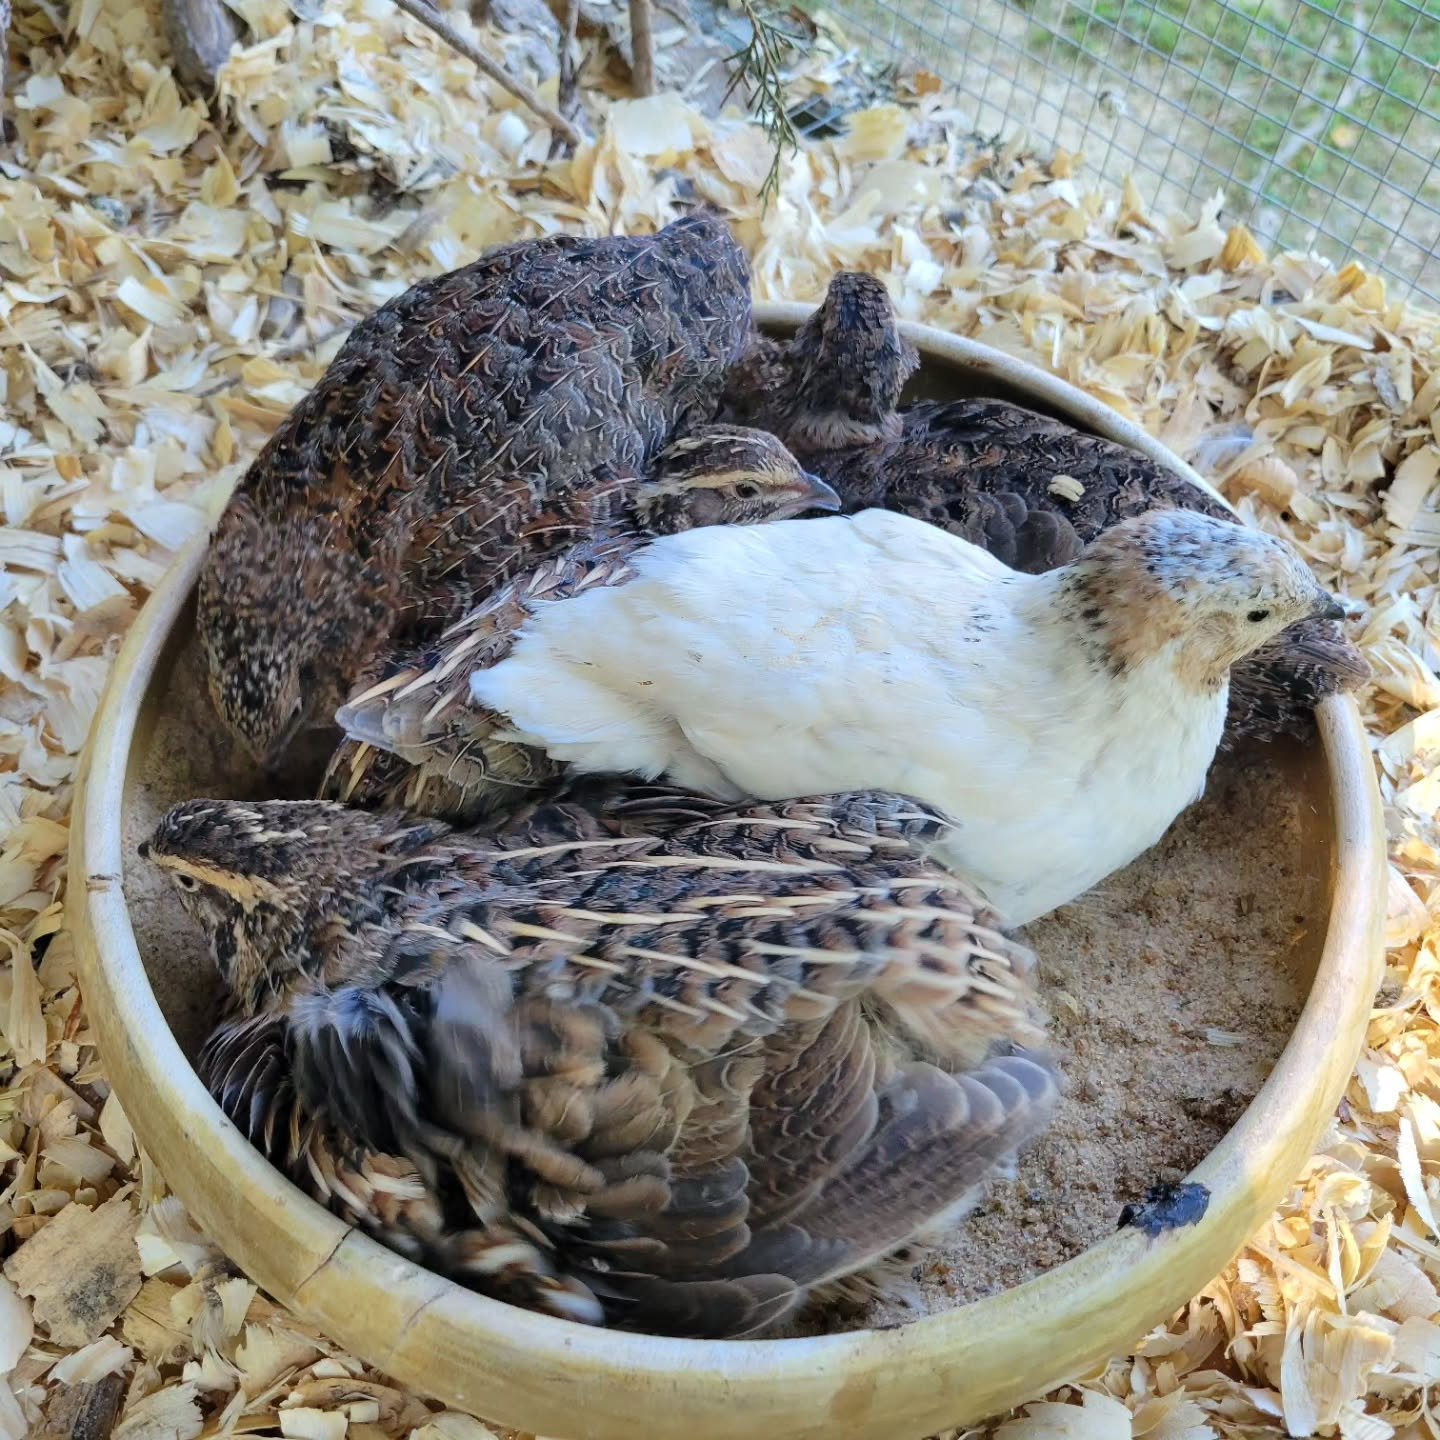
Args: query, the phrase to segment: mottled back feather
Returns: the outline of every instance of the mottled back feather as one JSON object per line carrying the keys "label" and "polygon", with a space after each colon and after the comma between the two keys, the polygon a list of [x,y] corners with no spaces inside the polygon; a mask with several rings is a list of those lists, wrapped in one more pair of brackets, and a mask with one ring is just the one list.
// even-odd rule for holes
{"label": "mottled back feather", "polygon": [[[493,1295],[575,1319],[682,1336],[756,1334],[791,1311],[810,1290],[869,1265],[964,1203],[989,1170],[1037,1131],[1056,1096],[1033,994],[1033,956],[999,934],[970,891],[924,858],[942,821],[904,797],[864,794],[735,809],[661,787],[603,785],[568,800],[537,803],[489,841],[431,830],[396,869],[396,820],[344,811],[345,874],[388,874],[377,899],[357,905],[326,858],[338,808],[321,803],[177,806],[144,849],[175,877],[182,901],[209,931],[234,996],[273,996],[258,1009],[233,1007],[203,1053],[201,1073],[228,1115],[301,1186],[396,1249]],[[297,926],[243,903],[262,879],[277,911],[300,905],[328,875],[339,922],[304,908]],[[287,937],[280,991],[245,981],[245,967],[275,965],[269,938]],[[294,885],[273,883],[268,850],[287,846]],[[388,859],[357,859],[367,823]],[[294,855],[305,833],[317,834],[316,854]]]}
{"label": "mottled back feather", "polygon": [[[551,236],[500,247],[461,269],[415,285],[357,324],[324,376],[277,430],[245,475],[221,520],[200,583],[198,621],[217,707],[236,733],[262,758],[274,760],[301,725],[328,723],[335,707],[387,643],[422,641],[549,547],[617,519],[625,484],[642,474],[668,440],[711,418],[727,364],[739,354],[751,314],[747,263],[722,219],[697,213],[648,238]],[[288,605],[274,605],[275,579],[339,566],[345,579],[321,605],[305,604],[306,586]]]}

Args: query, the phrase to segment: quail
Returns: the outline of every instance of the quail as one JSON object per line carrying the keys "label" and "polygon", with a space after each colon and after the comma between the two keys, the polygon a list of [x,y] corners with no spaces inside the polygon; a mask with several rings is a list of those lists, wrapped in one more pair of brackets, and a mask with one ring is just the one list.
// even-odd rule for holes
{"label": "quail", "polygon": [[[900,406],[903,387],[918,365],[918,355],[900,333],[884,283],[874,276],[842,271],[831,282],[825,302],[787,344],[754,335],[728,376],[722,412],[734,420],[771,429],[841,492],[847,513],[878,506],[929,521],[984,547],[1014,569],[1036,574],[1071,562],[1102,529],[1149,509],[1180,506],[1224,520],[1235,519],[1225,507],[1145,455],[1002,400],[982,397]],[[1333,621],[1309,619],[1278,635],[1236,665],[1232,681],[1225,741],[1314,735],[1314,707],[1326,696],[1356,689],[1370,677],[1369,664]]]}
{"label": "quail", "polygon": [[381,746],[426,747],[433,764],[458,755],[475,770],[517,773],[516,747],[563,774],[620,774],[658,778],[728,800],[880,788],[914,795],[953,821],[937,853],[973,881],[1008,925],[1021,925],[1072,899],[1147,849],[1201,792],[1224,725],[1230,667],[1297,620],[1339,612],[1294,549],[1276,537],[1186,510],[1149,511],[1102,532],[1069,566],[1028,576],[948,531],[888,510],[854,515],[702,529],[649,541],[525,617],[502,596],[473,626],[472,649],[443,674],[413,680],[401,695],[368,696],[339,711],[349,733]]}
{"label": "quail", "polygon": [[967,887],[925,858],[946,823],[925,807],[895,795],[863,794],[734,807],[668,789],[617,785],[591,796],[536,805],[490,836],[461,834],[434,820],[314,802],[187,801],[165,815],[140,853],[169,873],[184,907],[206,932],[230,998],[202,1061],[207,1083],[233,1121],[296,1181],[394,1249],[495,1297],[572,1319],[666,1335],[725,1338],[753,1334],[968,1207],[978,1185],[1044,1127],[1058,1092],[1033,994],[1034,956],[1003,933]]}
{"label": "quail", "polygon": [[[428,646],[389,657],[376,684],[365,689],[365,699],[390,695],[403,702],[410,681],[438,672],[447,676],[473,660],[478,636],[495,633],[497,610],[507,633],[514,630],[532,607],[598,579],[597,566],[610,566],[644,538],[716,523],[756,523],[839,506],[838,495],[824,482],[804,471],[770,432],[739,427],[707,426],[663,451],[650,475],[629,492],[621,521],[573,546],[507,588],[496,606],[473,612]],[[510,803],[526,803],[552,772],[534,753],[517,747],[506,753],[519,769],[507,771],[490,751],[488,768],[473,768],[463,752],[456,756],[427,729],[417,748],[371,745],[356,737],[345,740],[332,756],[320,790],[321,796],[371,808],[405,808],[467,824]],[[436,695],[432,690],[424,706],[433,727]]]}
{"label": "quail", "polygon": [[334,709],[387,644],[429,638],[495,584],[522,569],[556,528],[604,523],[620,502],[626,481],[644,473],[664,445],[713,417],[727,364],[743,344],[750,313],[747,263],[724,221],[695,213],[646,238],[554,236],[500,247],[458,271],[420,282],[357,325],[322,379],[281,425],[244,476],[216,527],[199,583],[197,623],[213,699],[223,721],[259,760],[273,768],[302,729],[327,725]]}

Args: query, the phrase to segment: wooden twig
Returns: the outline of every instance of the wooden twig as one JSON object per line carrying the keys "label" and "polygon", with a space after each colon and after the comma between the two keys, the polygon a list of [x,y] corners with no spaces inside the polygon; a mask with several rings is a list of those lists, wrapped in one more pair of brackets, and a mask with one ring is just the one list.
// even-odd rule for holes
{"label": "wooden twig", "polygon": [[559,80],[557,104],[562,114],[568,117],[573,114],[578,92],[578,68],[575,62],[575,48],[578,30],[580,0],[565,0],[561,26],[559,61]]}
{"label": "wooden twig", "polygon": [[[557,108],[567,120],[579,113],[578,72],[575,55],[580,5],[580,0],[565,0],[561,23]],[[556,135],[552,141],[551,158],[572,149],[561,136]]]}
{"label": "wooden twig", "polygon": [[8,33],[11,20],[11,0],[0,0],[0,143],[3,143],[4,131],[4,107],[5,85],[7,77],[8,45]]}
{"label": "wooden twig", "polygon": [[460,33],[425,0],[393,0],[400,9],[430,29],[459,53],[472,62],[486,76],[507,91],[573,145],[579,143],[582,137],[578,129],[542,100],[533,89],[517,79]]}
{"label": "wooden twig", "polygon": [[653,95],[655,90],[654,48],[651,0],[629,0],[629,10],[632,52],[632,80],[635,93],[641,97]]}

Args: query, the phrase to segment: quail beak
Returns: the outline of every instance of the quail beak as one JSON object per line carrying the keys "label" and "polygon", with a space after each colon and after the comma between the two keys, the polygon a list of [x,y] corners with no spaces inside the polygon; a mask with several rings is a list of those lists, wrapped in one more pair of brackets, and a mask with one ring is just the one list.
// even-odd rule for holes
{"label": "quail beak", "polygon": [[1326,591],[1320,591],[1312,612],[1313,618],[1337,621],[1347,618],[1351,612],[1349,607],[1342,600]]}
{"label": "quail beak", "polygon": [[819,477],[809,472],[803,472],[802,481],[804,488],[802,493],[804,502],[803,508],[831,512],[840,511],[843,503],[840,496],[829,484]]}
{"label": "quail beak", "polygon": [[150,857],[150,843],[148,839],[139,843],[137,849],[137,853],[142,860],[148,860]]}

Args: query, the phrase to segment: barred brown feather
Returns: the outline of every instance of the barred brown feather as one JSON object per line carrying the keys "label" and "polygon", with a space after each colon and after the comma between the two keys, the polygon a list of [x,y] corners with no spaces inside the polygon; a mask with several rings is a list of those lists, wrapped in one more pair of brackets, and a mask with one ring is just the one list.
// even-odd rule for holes
{"label": "barred brown feather", "polygon": [[1043,1127],[1057,1093],[1034,1003],[1032,955],[1002,933],[966,886],[925,859],[945,822],[905,797],[871,793],[731,808],[661,787],[603,784],[568,799],[537,803],[491,837],[461,836],[436,823],[319,803],[189,801],[168,813],[142,851],[174,877],[182,901],[208,932],[234,1007],[201,1057],[202,1075],[229,1116],[298,1184],[396,1249],[492,1295],[571,1318],[663,1333],[718,1336],[756,1333],[791,1312],[811,1289],[861,1271],[966,1204],[986,1175]]}
{"label": "barred brown feather", "polygon": [[621,584],[630,574],[628,561],[643,541],[634,533],[600,535],[538,565],[530,574],[508,585],[451,627],[434,645],[406,657],[384,680],[351,698],[336,716],[347,736],[330,761],[320,789],[321,796],[371,808],[400,807],[463,824],[523,806],[533,793],[556,788],[564,771],[538,750],[497,739],[498,718],[490,722],[467,701],[470,670],[495,664],[508,653],[534,606],[578,593],[591,585]]}

